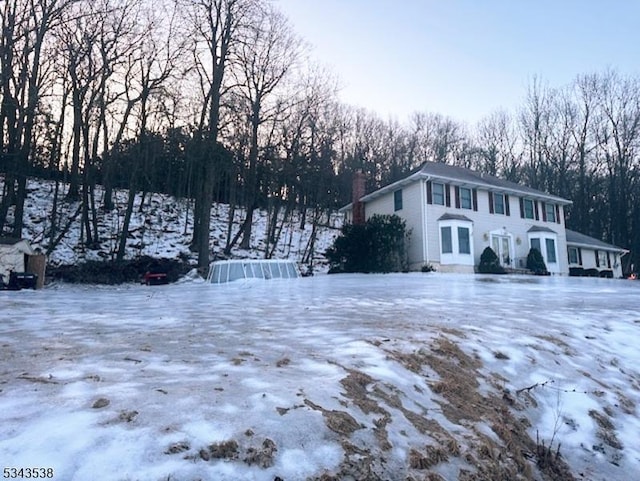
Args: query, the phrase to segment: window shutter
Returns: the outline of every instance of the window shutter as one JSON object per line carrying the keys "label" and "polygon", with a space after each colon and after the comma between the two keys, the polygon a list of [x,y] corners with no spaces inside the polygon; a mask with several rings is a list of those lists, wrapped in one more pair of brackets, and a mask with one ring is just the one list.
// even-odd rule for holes
{"label": "window shutter", "polygon": [[448,184],[444,184],[445,194],[445,203],[447,207],[450,207],[451,205],[451,200],[450,185]]}
{"label": "window shutter", "polygon": [[432,204],[432,185],[431,181],[427,181],[426,183],[427,199],[427,204]]}
{"label": "window shutter", "polygon": [[505,212],[507,216],[511,216],[510,215],[509,196],[505,194],[504,197],[505,208]]}
{"label": "window shutter", "polygon": [[455,207],[459,209],[460,207],[460,190],[459,186],[455,186]]}
{"label": "window shutter", "polygon": [[611,263],[610,254],[607,250],[607,264],[608,268],[611,268]]}
{"label": "window shutter", "polygon": [[489,211],[492,215],[494,212],[494,208],[493,201],[494,203],[493,194],[490,190],[488,193],[489,207]]}
{"label": "window shutter", "polygon": [[545,223],[547,221],[546,206],[547,205],[543,202],[541,202],[542,219]]}
{"label": "window shutter", "polygon": [[524,218],[524,200],[523,198],[519,198],[520,214],[521,218]]}
{"label": "window shutter", "polygon": [[556,215],[556,221],[559,225],[561,223],[560,214],[560,208],[558,204],[555,205]]}
{"label": "window shutter", "polygon": [[576,249],[578,250],[578,257],[579,265],[582,265],[582,255],[581,248]]}
{"label": "window shutter", "polygon": [[539,220],[539,216],[538,201],[534,201],[534,202],[535,220]]}
{"label": "window shutter", "polygon": [[478,211],[478,210],[477,189],[473,188],[475,189],[472,189],[472,206],[474,211]]}
{"label": "window shutter", "polygon": [[596,267],[600,267],[599,256],[598,250],[595,250],[594,253],[595,253],[595,257]]}

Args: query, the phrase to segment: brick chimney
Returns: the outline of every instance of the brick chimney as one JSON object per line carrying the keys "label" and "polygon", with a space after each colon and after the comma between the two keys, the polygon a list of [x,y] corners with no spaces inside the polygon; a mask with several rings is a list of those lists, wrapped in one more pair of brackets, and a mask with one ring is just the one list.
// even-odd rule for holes
{"label": "brick chimney", "polygon": [[360,170],[354,172],[352,188],[352,223],[355,225],[360,225],[365,223],[365,204],[359,200],[365,195],[365,184],[366,178],[364,173]]}

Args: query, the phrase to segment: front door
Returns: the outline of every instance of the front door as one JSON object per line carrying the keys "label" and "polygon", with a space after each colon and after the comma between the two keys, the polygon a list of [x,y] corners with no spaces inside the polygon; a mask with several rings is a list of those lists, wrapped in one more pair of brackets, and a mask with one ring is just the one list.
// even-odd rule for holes
{"label": "front door", "polygon": [[510,248],[510,240],[509,236],[501,235],[492,235],[492,247],[499,259],[501,266],[506,267],[511,267],[512,259]]}

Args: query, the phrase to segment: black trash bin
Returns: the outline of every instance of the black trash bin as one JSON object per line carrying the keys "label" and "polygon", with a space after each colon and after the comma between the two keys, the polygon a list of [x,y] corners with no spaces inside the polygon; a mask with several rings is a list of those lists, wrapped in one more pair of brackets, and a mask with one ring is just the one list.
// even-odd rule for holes
{"label": "black trash bin", "polygon": [[38,276],[36,274],[23,272],[11,272],[8,285],[9,289],[36,289]]}

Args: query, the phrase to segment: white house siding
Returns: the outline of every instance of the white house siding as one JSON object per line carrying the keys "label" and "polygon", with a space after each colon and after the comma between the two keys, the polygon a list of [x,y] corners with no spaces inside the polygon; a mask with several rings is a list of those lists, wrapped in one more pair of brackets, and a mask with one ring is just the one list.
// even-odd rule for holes
{"label": "white house siding", "polygon": [[519,259],[525,260],[530,248],[528,231],[532,226],[545,227],[554,231],[557,235],[556,250],[557,262],[547,266],[550,272],[558,274],[568,274],[568,264],[566,248],[566,239],[562,205],[560,209],[560,215],[561,223],[551,222],[545,222],[541,220],[524,219],[520,217],[519,198],[513,194],[509,196],[509,207],[510,215],[492,214],[489,210],[489,196],[487,190],[477,190],[478,210],[456,208],[452,193],[452,207],[431,204],[427,206],[427,228],[429,243],[429,261],[443,271],[458,270],[468,271],[466,268],[456,269],[452,266],[440,265],[440,245],[438,225],[438,219],[445,214],[463,215],[473,221],[473,236],[475,264],[479,264],[481,254],[486,247],[491,246],[491,233],[504,230],[505,234],[510,235],[513,261],[510,267],[519,267]]}
{"label": "white house siding", "polygon": [[[559,206],[561,223],[520,218],[519,196],[509,194],[509,209],[510,215],[490,213],[489,206],[489,195],[487,190],[477,190],[477,211],[455,207],[454,189],[451,185],[451,207],[426,203],[426,181],[418,181],[400,187],[403,191],[403,209],[394,211],[394,193],[390,191],[366,203],[365,212],[367,219],[375,214],[395,214],[404,219],[411,234],[408,252],[410,270],[417,270],[426,264],[430,264],[440,271],[473,272],[473,266],[442,263],[440,240],[440,218],[446,214],[465,216],[473,222],[472,236],[474,264],[478,266],[483,249],[491,245],[492,234],[504,233],[510,240],[511,268],[523,267],[530,248],[529,242],[530,236],[543,237],[551,233],[544,232],[529,234],[531,227],[546,228],[555,232],[557,263],[548,263],[547,268],[553,274],[568,275],[568,260],[563,207]],[[426,224],[427,244],[423,245],[423,217]],[[421,210],[426,207],[426,212]]]}
{"label": "white house siding", "polygon": [[423,212],[421,207],[425,201],[422,195],[421,188],[424,184],[421,182],[414,182],[398,188],[402,189],[403,208],[397,211],[394,208],[394,193],[390,192],[370,201],[365,204],[365,215],[368,220],[373,214],[386,215],[396,215],[405,220],[408,232],[410,229],[410,239],[408,249],[409,267],[413,270],[419,270],[423,264],[423,239],[422,218]]}
{"label": "white house siding", "polygon": [[607,263],[598,265],[596,259],[596,249],[590,246],[572,245],[570,243],[568,247],[574,247],[580,250],[579,260],[578,263],[569,263],[569,268],[595,269],[599,271],[606,270],[611,270],[614,278],[619,278],[623,276],[621,261],[621,256],[620,252],[609,251],[601,248],[597,250],[599,252],[608,252],[611,266],[609,268]]}
{"label": "white house siding", "polygon": [[[375,214],[395,214],[404,219],[411,234],[408,251],[410,269],[417,270],[429,263],[439,271],[473,272],[473,265],[478,265],[482,253],[487,246],[500,248],[504,265],[514,268],[526,267],[526,258],[530,249],[530,240],[535,237],[541,240],[541,249],[549,271],[554,274],[567,275],[569,271],[566,234],[564,222],[564,206],[550,200],[549,204],[558,205],[557,211],[560,222],[548,222],[543,220],[541,194],[519,194],[513,192],[508,194],[509,215],[490,212],[489,204],[489,191],[485,188],[476,188],[477,210],[455,207],[455,189],[456,179],[441,180],[437,176],[431,177],[432,182],[446,184],[450,190],[450,206],[427,203],[427,178],[409,178],[390,187],[381,192],[368,195],[365,206],[365,214],[367,218]],[[462,255],[447,255],[442,259],[440,232],[440,219],[444,214],[448,223],[454,215],[452,226],[466,217],[471,223],[473,261]],[[520,214],[520,197],[538,201],[539,220],[522,218]],[[547,254],[546,238],[555,240],[556,261],[552,263]],[[396,211],[394,207],[394,191],[402,189],[402,209]],[[467,188],[473,188],[473,182],[462,184]],[[493,193],[504,193],[499,187]],[[451,240],[457,247],[457,238]]]}
{"label": "white house siding", "polygon": [[[561,223],[521,218],[520,213],[519,197],[513,194],[509,195],[509,207],[510,215],[492,214],[489,210],[489,195],[487,190],[478,190],[478,212],[472,212],[475,226],[475,240],[476,264],[479,263],[481,253],[487,247],[491,247],[491,233],[501,230],[511,238],[511,247],[513,251],[511,267],[516,268],[523,267],[530,249],[529,240],[531,236],[537,236],[538,233],[529,233],[529,230],[533,227],[550,229],[556,233],[556,263],[549,263],[546,268],[553,274],[568,274],[568,262],[566,248],[566,239],[563,209],[560,205],[560,215]],[[546,234],[544,231],[539,234]]]}

